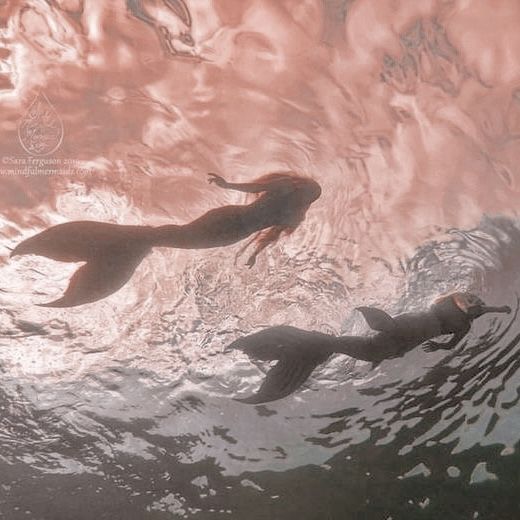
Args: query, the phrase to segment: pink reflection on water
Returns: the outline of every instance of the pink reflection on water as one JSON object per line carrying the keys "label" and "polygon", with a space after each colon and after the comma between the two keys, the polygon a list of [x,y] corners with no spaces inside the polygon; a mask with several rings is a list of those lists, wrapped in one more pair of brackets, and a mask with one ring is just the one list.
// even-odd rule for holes
{"label": "pink reflection on water", "polygon": [[[209,190],[204,175],[215,170],[231,180],[250,180],[271,171],[290,169],[305,172],[320,182],[324,194],[308,213],[305,223],[281,247],[270,252],[270,261],[287,261],[290,269],[299,269],[296,259],[306,251],[317,251],[336,264],[335,272],[353,294],[323,308],[317,321],[339,324],[352,299],[383,298],[399,283],[388,279],[382,261],[394,266],[427,239],[441,237],[446,228],[474,226],[484,213],[517,215],[520,111],[519,74],[514,57],[520,53],[520,9],[514,0],[472,2],[462,1],[347,1],[243,0],[185,1],[190,19],[160,2],[141,2],[155,23],[167,27],[177,53],[166,50],[155,25],[138,17],[125,1],[3,2],[0,47],[0,85],[2,157],[24,157],[18,138],[18,122],[40,90],[48,97],[64,125],[64,140],[52,157],[88,161],[94,166],[92,175],[1,176],[0,199],[3,203],[4,235],[12,244],[55,223],[83,219],[150,225],[187,222],[214,206],[244,202],[244,197]],[[150,259],[149,271],[142,270],[132,290],[145,292],[143,281],[171,293],[183,275],[191,276],[195,258],[184,252]],[[261,310],[262,317],[284,321],[293,312],[304,322],[317,295],[303,292],[301,310]],[[260,262],[255,272],[233,280],[238,291],[256,275],[260,284],[270,266]],[[11,275],[23,281],[23,269],[12,268]],[[193,41],[181,48],[182,36],[188,32]],[[222,256],[206,257],[219,266]],[[149,272],[160,278],[151,282]]]}

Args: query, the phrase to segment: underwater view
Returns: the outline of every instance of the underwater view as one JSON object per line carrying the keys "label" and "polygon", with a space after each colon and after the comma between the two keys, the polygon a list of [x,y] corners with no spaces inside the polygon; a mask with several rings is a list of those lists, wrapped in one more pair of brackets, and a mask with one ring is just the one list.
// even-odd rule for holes
{"label": "underwater view", "polygon": [[520,2],[510,0],[7,0],[0,2],[0,234],[0,518],[8,520],[351,520],[514,520],[520,514]]}

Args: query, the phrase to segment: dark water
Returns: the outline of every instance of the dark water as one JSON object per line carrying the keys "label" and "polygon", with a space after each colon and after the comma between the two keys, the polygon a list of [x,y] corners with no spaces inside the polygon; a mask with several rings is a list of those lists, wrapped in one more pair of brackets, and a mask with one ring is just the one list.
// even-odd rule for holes
{"label": "dark water", "polygon": [[[520,230],[511,219],[485,219],[478,229],[453,233],[452,239],[424,244],[403,267],[403,297],[393,302],[395,311],[419,307],[421,298],[438,289],[440,276],[447,285],[479,287],[489,301],[509,302],[515,312],[505,319],[484,318],[476,322],[469,337],[454,352],[426,354],[420,347],[402,358],[383,363],[373,374],[363,363],[353,364],[341,356],[319,369],[307,389],[283,401],[249,408],[228,398],[241,387],[253,388],[258,378],[239,360],[217,375],[189,369],[182,381],[139,366],[136,360],[87,369],[77,380],[48,382],[50,376],[35,378],[14,376],[4,367],[2,391],[2,508],[14,518],[214,518],[439,518],[513,518],[517,511],[519,366],[518,289],[514,282]],[[63,322],[22,323],[6,309],[3,341],[16,342],[19,350],[29,339],[59,347],[60,342],[74,350],[75,335]],[[168,312],[159,317],[170,340],[169,348],[175,350],[175,335],[168,331]],[[358,318],[346,311],[345,331],[359,326]],[[223,355],[207,352],[215,365]]]}
{"label": "dark water", "polygon": [[[0,517],[10,520],[301,519],[479,519],[520,519],[520,371],[520,226],[518,200],[520,105],[518,99],[519,7],[513,0],[472,2],[231,0],[207,2],[30,1],[23,7],[14,1],[0,4],[2,39],[0,97],[3,112],[0,181],[2,255],[0,270]],[[211,208],[247,200],[207,184],[206,172],[218,171],[231,180],[250,180],[267,172],[290,167],[317,180],[324,190],[297,231],[261,254],[254,269],[247,269],[239,245],[207,252],[158,249],[146,259],[123,290],[102,301],[72,309],[47,309],[34,305],[59,297],[76,266],[34,257],[9,260],[9,251],[22,239],[58,222],[83,219],[150,225],[187,222]],[[439,295],[456,290],[471,290],[490,304],[511,305],[513,314],[480,317],[457,349],[428,354],[421,347],[375,368],[339,355],[318,368],[302,390],[279,402],[249,407],[231,398],[257,389],[265,368],[223,348],[240,336],[272,325],[286,324],[333,334],[363,334],[368,331],[355,306],[376,305],[393,314],[425,309]],[[9,172],[19,160],[33,158],[30,107],[41,90],[47,96],[50,131],[35,171]]]}

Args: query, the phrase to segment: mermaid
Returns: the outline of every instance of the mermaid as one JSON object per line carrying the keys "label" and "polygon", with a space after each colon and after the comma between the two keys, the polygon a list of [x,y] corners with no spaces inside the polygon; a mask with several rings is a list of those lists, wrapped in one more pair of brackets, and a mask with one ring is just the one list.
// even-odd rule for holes
{"label": "mermaid", "polygon": [[[338,353],[357,359],[370,362],[374,367],[384,360],[400,357],[425,342],[425,351],[450,350],[457,346],[468,333],[474,320],[488,313],[511,313],[510,306],[488,306],[476,295],[465,292],[456,292],[437,299],[427,312],[407,313],[392,317],[382,310],[374,307],[358,307],[368,324],[377,334],[370,336],[334,336],[315,331],[308,331],[289,326],[275,326],[237,339],[225,350],[236,349],[241,350],[252,359],[264,361],[277,361],[276,365],[269,369],[261,386],[255,394],[237,400],[250,404],[260,404],[280,399],[289,395],[302,386],[317,366],[325,362],[332,355]],[[432,339],[447,334],[452,336],[447,342],[439,342]]]}
{"label": "mermaid", "polygon": [[231,183],[215,173],[209,173],[208,181],[223,189],[234,190],[255,195],[255,199],[247,205],[231,205],[213,209],[188,224],[180,225],[166,225],[158,227],[114,224],[92,221],[75,221],[57,225],[25,240],[15,247],[10,256],[38,255],[62,262],[87,262],[74,273],[62,298],[41,305],[48,307],[71,307],[93,302],[109,296],[125,285],[141,262],[154,247],[164,247],[188,249],[204,249],[228,246],[254,235],[247,246],[255,242],[254,250],[246,265],[253,266],[259,253],[283,234],[293,232],[302,222],[309,207],[321,194],[320,185],[312,179],[300,176],[292,172],[270,173],[249,183]]}

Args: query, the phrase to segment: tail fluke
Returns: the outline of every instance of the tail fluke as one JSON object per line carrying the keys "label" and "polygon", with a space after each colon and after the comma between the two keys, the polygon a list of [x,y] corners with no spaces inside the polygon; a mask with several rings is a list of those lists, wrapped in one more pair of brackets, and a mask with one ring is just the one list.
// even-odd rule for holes
{"label": "tail fluke", "polygon": [[11,256],[34,254],[65,262],[76,262],[85,261],[86,263],[75,272],[64,295],[57,300],[41,305],[48,307],[70,307],[93,302],[106,297],[121,288],[131,277],[137,267],[150,250],[150,228],[142,226],[122,226],[114,224],[84,221],[82,222],[72,222],[52,227],[22,242],[12,251]]}
{"label": "tail fluke", "polygon": [[257,360],[268,361],[278,360],[285,353],[290,349],[301,349],[301,353],[303,353],[305,345],[312,341],[316,343],[315,339],[310,332],[290,326],[280,325],[282,326],[273,326],[239,338],[226,347],[226,351],[231,350],[241,350],[250,357]]}
{"label": "tail fluke", "polygon": [[315,358],[298,358],[294,356],[287,356],[278,361],[276,365],[267,372],[266,377],[264,381],[257,392],[250,397],[234,400],[248,404],[258,404],[265,403],[281,399],[291,394],[303,385],[316,367],[322,361]]}
{"label": "tail fluke", "polygon": [[29,238],[18,244],[11,252],[10,257],[25,255],[37,255],[46,257],[57,261],[74,262],[85,260],[85,255],[78,251],[78,244],[74,243],[79,239],[78,235],[74,234],[72,229],[65,228],[60,225],[48,229]]}
{"label": "tail fluke", "polygon": [[241,350],[253,359],[268,361],[277,360],[277,364],[267,372],[265,379],[257,392],[250,397],[235,399],[238,401],[249,404],[258,404],[278,400],[291,394],[303,385],[316,367],[325,361],[333,352],[332,348],[335,344],[336,338],[316,331],[308,331],[289,326],[277,326],[268,328],[241,338],[232,343],[228,348]]}
{"label": "tail fluke", "polygon": [[62,297],[54,301],[39,305],[45,307],[71,307],[91,303],[104,298],[114,293],[126,284],[146,254],[146,250],[132,256],[128,253],[113,256],[102,261],[93,260],[82,266],[75,272],[71,279],[68,287]]}

